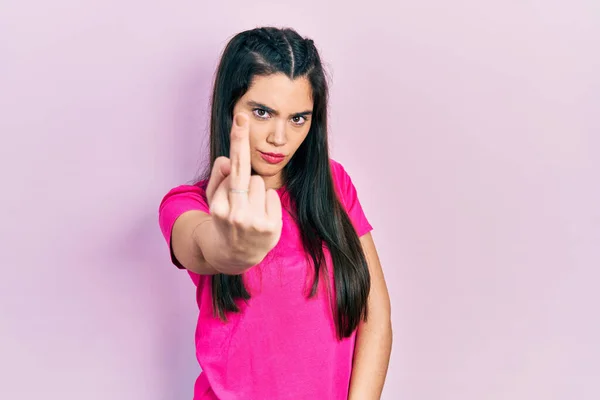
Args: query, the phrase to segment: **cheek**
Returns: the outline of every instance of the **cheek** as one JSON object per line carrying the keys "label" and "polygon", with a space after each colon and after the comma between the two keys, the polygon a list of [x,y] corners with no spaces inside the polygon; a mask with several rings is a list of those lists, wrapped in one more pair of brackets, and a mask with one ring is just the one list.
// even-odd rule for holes
{"label": "cheek", "polygon": [[297,141],[296,139],[295,147],[298,148],[306,138],[308,135],[308,131],[309,133],[310,126],[309,126],[302,130],[303,131],[298,132]]}
{"label": "cheek", "polygon": [[257,146],[260,147],[260,144],[265,141],[268,135],[268,130],[264,124],[257,124],[252,121],[250,123],[250,134],[249,136],[251,149],[254,150]]}

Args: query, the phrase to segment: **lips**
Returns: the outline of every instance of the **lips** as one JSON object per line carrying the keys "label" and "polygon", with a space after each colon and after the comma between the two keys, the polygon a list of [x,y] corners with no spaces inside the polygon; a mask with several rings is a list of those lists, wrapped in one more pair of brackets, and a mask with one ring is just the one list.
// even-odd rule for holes
{"label": "lips", "polygon": [[285,159],[285,155],[278,153],[260,152],[262,159],[271,164],[277,164],[281,162]]}

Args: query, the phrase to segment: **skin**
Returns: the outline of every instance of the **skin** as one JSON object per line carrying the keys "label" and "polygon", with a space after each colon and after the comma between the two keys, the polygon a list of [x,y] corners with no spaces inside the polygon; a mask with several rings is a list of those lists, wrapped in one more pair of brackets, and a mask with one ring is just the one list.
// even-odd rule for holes
{"label": "skin", "polygon": [[[279,188],[282,184],[282,171],[307,136],[310,128],[313,105],[311,94],[311,87],[309,82],[304,76],[291,81],[285,74],[276,74],[265,77],[256,77],[250,88],[236,104],[234,108],[234,115],[244,113],[250,116],[250,149],[252,169],[263,178],[266,188]],[[280,163],[275,165],[267,163],[261,156],[260,151],[265,152],[285,154],[285,159]]]}
{"label": "skin", "polygon": [[367,304],[369,316],[367,322],[361,322],[358,327],[348,400],[375,400],[380,399],[384,385],[390,359],[393,335],[391,321],[391,305],[387,287],[378,255],[371,233],[367,233],[360,238],[361,244],[366,257],[371,279],[371,287]]}
{"label": "skin", "polygon": [[[281,234],[282,215],[279,197],[275,190],[282,185],[282,171],[308,134],[313,106],[310,83],[303,77],[291,80],[282,73],[256,78],[250,88],[234,107],[234,122],[231,134],[230,158],[220,157],[215,162],[207,189],[207,196],[211,211],[211,215],[198,211],[189,211],[180,216],[173,227],[172,244],[175,256],[185,268],[200,274],[240,274],[260,262],[277,243]],[[358,326],[349,396],[349,400],[367,400],[380,398],[387,372],[392,341],[390,300],[382,269],[372,236],[368,233],[360,238],[371,276],[371,288],[368,300],[369,319]],[[285,158],[279,164],[269,164],[260,155],[264,152],[284,154]],[[231,189],[249,190],[247,192],[232,193]]]}

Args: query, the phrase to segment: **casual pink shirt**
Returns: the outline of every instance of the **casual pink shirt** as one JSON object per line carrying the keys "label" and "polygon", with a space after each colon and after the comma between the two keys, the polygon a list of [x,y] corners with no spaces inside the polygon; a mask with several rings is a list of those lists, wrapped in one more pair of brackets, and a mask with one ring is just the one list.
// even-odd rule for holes
{"label": "casual pink shirt", "polygon": [[[247,303],[239,302],[241,313],[228,313],[228,322],[223,322],[213,314],[211,294],[211,277],[188,272],[197,288],[196,296],[199,312],[195,338],[197,359],[202,369],[194,387],[194,400],[347,400],[356,332],[352,336],[341,341],[337,339],[333,313],[324,279],[319,279],[319,291],[313,298],[307,298],[306,294],[313,282],[314,268],[307,263],[297,224],[284,209],[282,234],[279,242],[263,261],[243,274],[245,285],[252,297]],[[169,247],[172,228],[177,218],[186,211],[199,210],[209,213],[204,191],[205,181],[193,185],[184,185],[174,188],[164,197],[159,210],[160,227]],[[355,187],[342,165],[332,160],[331,167],[337,193],[360,237],[372,229],[361,207]],[[283,188],[278,190],[284,207],[291,205]],[[325,251],[330,283],[333,279],[330,255]]]}

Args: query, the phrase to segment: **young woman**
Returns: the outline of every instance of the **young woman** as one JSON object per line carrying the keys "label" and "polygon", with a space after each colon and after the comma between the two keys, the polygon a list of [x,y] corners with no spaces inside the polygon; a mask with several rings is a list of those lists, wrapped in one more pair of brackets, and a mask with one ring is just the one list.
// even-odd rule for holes
{"label": "young woman", "polygon": [[194,399],[249,400],[367,400],[380,398],[387,370],[391,345],[391,330],[389,297],[376,250],[370,232],[372,228],[364,214],[351,179],[342,166],[329,158],[327,131],[328,88],[320,58],[312,40],[303,38],[292,29],[258,28],[237,34],[226,46],[217,71],[212,98],[210,133],[210,168],[197,184],[177,186],[164,197],[159,210],[160,227],[170,249],[173,263],[180,268],[187,269],[197,287],[199,314],[196,335],[197,358],[202,369],[194,390]]}

